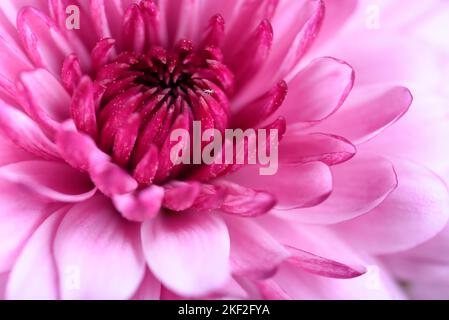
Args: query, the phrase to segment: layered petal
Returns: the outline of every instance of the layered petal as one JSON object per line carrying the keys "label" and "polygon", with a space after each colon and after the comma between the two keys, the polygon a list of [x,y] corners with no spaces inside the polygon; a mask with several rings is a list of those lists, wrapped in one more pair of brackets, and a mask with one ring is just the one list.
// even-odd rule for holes
{"label": "layered petal", "polygon": [[30,236],[54,209],[48,203],[48,202],[25,189],[21,186],[16,184],[12,184],[0,178],[0,203],[1,207],[0,214],[0,272],[5,272],[10,270],[20,253],[23,246]]}
{"label": "layered petal", "polygon": [[62,219],[68,208],[64,208],[54,213],[42,223],[42,224],[34,233],[28,241],[17,260],[11,273],[8,281],[7,292],[7,298],[15,300],[17,299],[24,300],[54,300],[59,299],[59,280],[54,258],[53,253],[53,241],[57,230]]}
{"label": "layered petal", "polygon": [[349,160],[356,154],[356,147],[349,141],[342,137],[328,134],[316,133],[304,134],[302,131],[298,130],[293,132],[288,132],[283,139],[279,147],[279,162],[286,164],[295,164],[312,162],[316,161],[320,161],[330,166],[339,164]]}
{"label": "layered petal", "polygon": [[231,241],[231,252],[230,257],[232,273],[238,276],[243,276],[254,279],[267,278],[273,276],[280,264],[290,256],[289,252],[265,230],[254,221],[238,218],[231,218],[227,217],[226,221]]}
{"label": "layered petal", "polygon": [[355,75],[353,69],[347,63],[334,58],[329,58],[325,57],[313,61],[296,75],[289,83],[290,92],[286,99],[285,104],[280,111],[286,118],[289,124],[293,124],[299,122],[304,122],[315,123],[327,118],[340,108],[353,87]]}
{"label": "layered petal", "polygon": [[229,261],[230,241],[228,232],[225,223],[215,214],[191,213],[185,212],[179,215],[166,213],[161,215],[154,220],[145,222],[142,227],[142,243],[148,265],[157,278],[167,287],[177,293],[187,296],[199,296],[209,293],[223,285],[228,280],[229,272]]}
{"label": "layered petal", "polygon": [[75,170],[66,164],[57,162],[43,161],[24,161],[4,166],[0,170],[0,177],[2,180],[28,190],[32,193],[49,201],[60,202],[81,202],[90,198],[96,193],[96,189],[89,180],[87,176]]}
{"label": "layered petal", "polygon": [[83,203],[75,205],[66,215],[57,231],[54,242],[54,254],[60,281],[59,286],[62,299],[128,299],[136,292],[144,276],[145,270],[145,265],[141,247],[138,226],[121,218],[112,206],[109,200],[101,195]]}
{"label": "layered petal", "polygon": [[332,168],[333,184],[333,188],[332,193],[328,199],[320,205],[297,212],[295,218],[298,222],[328,224],[332,224],[351,219],[364,214],[375,208],[385,200],[398,185],[398,180],[392,163],[387,159],[377,156],[359,155],[350,161]]}
{"label": "layered petal", "polygon": [[284,165],[280,164],[277,173],[271,176],[260,175],[258,167],[254,166],[248,166],[229,176],[226,179],[250,188],[261,191],[266,191],[275,196],[277,201],[276,209],[283,210],[298,208],[312,207],[326,200],[332,192],[332,177],[331,172],[328,166],[321,162],[313,162],[305,164]]}
{"label": "layered petal", "polygon": [[445,183],[437,176],[427,169],[410,162],[397,160],[394,165],[398,173],[399,183],[398,188],[378,207],[366,214],[358,218],[338,225],[334,227],[341,237],[353,242],[355,246],[360,247],[371,253],[378,254],[393,253],[411,248],[432,238],[445,227],[449,218],[449,194]]}
{"label": "layered petal", "polygon": [[413,98],[410,92],[407,88],[395,86],[366,86],[353,91],[350,97],[341,110],[318,126],[315,130],[337,134],[343,136],[356,144],[360,144],[373,138],[395,122],[407,112],[412,102]]}

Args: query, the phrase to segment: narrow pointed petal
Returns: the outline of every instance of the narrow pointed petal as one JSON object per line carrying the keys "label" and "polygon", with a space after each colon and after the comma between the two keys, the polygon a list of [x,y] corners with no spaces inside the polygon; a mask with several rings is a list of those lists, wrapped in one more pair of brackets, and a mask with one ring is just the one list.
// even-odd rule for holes
{"label": "narrow pointed petal", "polygon": [[331,260],[310,253],[293,247],[288,247],[291,256],[285,261],[294,266],[305,270],[313,274],[331,278],[344,279],[348,279],[360,276],[367,272],[363,266],[357,266],[353,267]]}
{"label": "narrow pointed petal", "polygon": [[97,128],[96,111],[94,97],[94,90],[92,82],[89,77],[85,76],[80,81],[72,97],[71,108],[70,106],[72,118],[78,130],[89,135],[94,139],[96,139],[98,132]]}
{"label": "narrow pointed petal", "polygon": [[61,75],[61,81],[65,89],[71,94],[72,94],[78,86],[82,76],[82,72],[78,57],[74,53],[65,58],[62,68]]}

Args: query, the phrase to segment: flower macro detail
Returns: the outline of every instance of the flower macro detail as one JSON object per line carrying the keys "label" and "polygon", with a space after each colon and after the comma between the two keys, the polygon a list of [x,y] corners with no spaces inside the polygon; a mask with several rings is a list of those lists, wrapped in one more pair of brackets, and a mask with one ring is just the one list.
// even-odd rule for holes
{"label": "flower macro detail", "polygon": [[[422,119],[422,101],[418,98],[416,115],[411,109],[414,98],[402,81],[418,92],[425,86],[413,76],[400,78],[399,58],[390,58],[391,75],[372,67],[383,53],[361,54],[363,49],[349,46],[352,36],[369,41],[365,32],[380,32],[380,27],[366,28],[356,18],[364,8],[354,0],[213,0],[3,0],[0,9],[0,297],[8,299],[176,299],[180,298],[231,299],[299,299],[404,298],[408,294],[401,284],[406,274],[400,266],[408,251],[427,243],[445,230],[449,217],[449,193],[446,185],[445,166],[436,166],[414,150],[425,144],[431,157],[437,157],[436,145],[413,119]],[[391,130],[402,124],[405,132],[421,132],[414,144]],[[435,111],[432,125],[443,136],[447,134],[441,115]],[[177,155],[191,155],[194,161],[173,162],[173,149]],[[186,132],[189,143],[173,138],[176,132]],[[230,130],[242,137],[221,140]],[[378,47],[388,49],[381,36]],[[268,163],[271,174],[261,173]]]}

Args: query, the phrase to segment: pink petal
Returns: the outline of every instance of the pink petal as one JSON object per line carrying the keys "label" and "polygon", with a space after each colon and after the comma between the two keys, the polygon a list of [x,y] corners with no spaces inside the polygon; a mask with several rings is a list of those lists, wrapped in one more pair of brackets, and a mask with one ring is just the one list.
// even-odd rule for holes
{"label": "pink petal", "polygon": [[318,122],[328,117],[338,110],[343,103],[353,87],[354,81],[354,71],[347,63],[333,58],[321,58],[313,61],[296,75],[295,78],[288,83],[290,90],[281,112],[286,118],[289,123],[304,122]]}
{"label": "pink petal", "polygon": [[98,71],[100,68],[108,63],[112,52],[113,52],[116,41],[113,39],[109,38],[105,38],[97,42],[97,43],[93,50],[92,49],[91,57],[93,65],[95,71]]}
{"label": "pink petal", "polygon": [[[323,277],[308,273],[288,264],[284,264],[273,279],[283,291],[287,295],[293,299],[298,300],[356,300],[360,299],[365,300],[389,300],[404,299],[404,295],[395,282],[388,273],[388,271],[379,266],[379,270],[378,274],[373,274],[367,273],[361,276],[355,278],[342,280]],[[376,266],[380,264],[376,261],[371,261],[371,265]]]}
{"label": "pink petal", "polygon": [[10,164],[23,161],[32,160],[35,158],[33,155],[23,150],[4,137],[0,133],[0,167]]}
{"label": "pink petal", "polygon": [[285,136],[279,146],[279,161],[286,164],[305,163],[316,161],[320,161],[330,166],[345,162],[351,159],[356,154],[356,147],[349,141],[342,137],[327,134],[317,133],[305,134],[300,131],[293,132],[289,131]]}
{"label": "pink petal", "polygon": [[154,217],[159,214],[164,196],[164,189],[161,187],[153,185],[141,191],[137,191],[133,193],[115,196],[113,199],[114,204],[117,209],[122,215],[125,218],[131,221],[139,222],[143,222]]}
{"label": "pink petal", "polygon": [[341,0],[337,2],[332,0],[324,0],[325,10],[325,17],[318,37],[314,43],[310,54],[316,54],[316,50],[323,51],[318,49],[326,48],[326,45],[337,37],[342,30],[346,23],[348,23],[356,11],[359,6],[358,0]]}
{"label": "pink petal", "polygon": [[206,184],[200,184],[200,192],[196,198],[192,208],[200,212],[204,211],[208,212],[219,209],[222,205],[224,200],[225,195],[225,191],[222,187],[214,185]]}
{"label": "pink petal", "polygon": [[366,156],[360,155],[345,163],[332,168],[333,182],[333,191],[329,198],[321,204],[315,207],[306,209],[294,217],[299,221],[308,223],[331,224],[348,220],[364,214],[381,204],[396,188],[398,184],[398,180],[393,166],[391,162],[384,158],[376,156]]}
{"label": "pink petal", "polygon": [[[236,1],[229,1],[225,4],[220,3],[217,7],[217,4],[211,4],[215,13],[219,12],[224,16],[226,24],[226,35],[224,49],[227,56],[234,56],[235,52],[241,50],[246,44],[252,33],[263,20],[271,20],[278,4],[278,0],[266,0],[256,1],[238,0]],[[227,10],[231,10],[232,15],[227,14]],[[240,8],[237,10],[234,8]]]}
{"label": "pink petal", "polygon": [[270,279],[262,281],[261,281],[257,283],[257,286],[263,299],[270,300],[291,300],[293,299],[289,296],[287,294],[276,282]]}
{"label": "pink petal", "polygon": [[138,163],[135,168],[133,175],[134,179],[142,186],[146,186],[152,183],[157,171],[158,167],[158,155],[159,153],[157,147],[152,144],[147,152],[143,157]]}
{"label": "pink petal", "polygon": [[[248,86],[240,93],[236,99],[235,105],[239,107],[259,96],[265,92],[277,82],[286,77],[287,73],[291,72],[297,63],[307,51],[315,38],[322,22],[324,14],[324,6],[322,1],[298,0],[281,1],[271,22],[274,30],[274,36],[272,50],[268,60],[258,74]],[[234,46],[234,42],[230,45]]]}
{"label": "pink petal", "polygon": [[223,18],[220,14],[216,14],[211,18],[209,19],[209,23],[203,42],[202,47],[214,46],[215,47],[221,47],[223,43],[225,36],[225,22]]}
{"label": "pink petal", "polygon": [[[96,18],[93,21],[95,30],[97,34],[98,38],[102,39],[103,38],[111,37],[112,36],[108,19],[106,12],[105,1],[103,0],[93,0],[89,2],[89,8],[91,15]],[[117,1],[111,1],[115,3]],[[119,20],[116,20],[117,24]],[[106,3],[108,2],[110,1],[106,1]]]}
{"label": "pink petal", "polygon": [[[64,35],[76,54],[80,58],[80,62],[84,70],[90,70],[91,66],[91,62],[89,58],[89,52],[98,40],[94,31],[93,33],[93,24],[91,15],[87,7],[87,1],[81,0],[48,0],[48,8],[50,12],[50,15],[56,24]],[[67,28],[67,19],[70,15],[66,12],[69,5],[75,5],[79,8],[80,14],[80,29],[75,29]]]}
{"label": "pink petal", "polygon": [[266,60],[270,52],[273,40],[273,30],[269,20],[263,20],[256,29],[241,50],[237,52],[235,57],[229,57],[231,71],[232,69],[236,77],[237,86],[244,86],[254,75],[260,68]]}
{"label": "pink petal", "polygon": [[75,91],[72,97],[71,107],[70,108],[72,117],[78,130],[85,133],[89,135],[94,139],[96,138],[98,133],[96,117],[96,111],[94,97],[94,90],[92,82],[89,77],[85,76],[86,77],[81,78],[79,82],[75,88]]}
{"label": "pink petal", "polygon": [[0,204],[1,208],[0,213],[0,273],[10,270],[19,254],[26,241],[29,237],[47,217],[51,211],[49,206],[45,201],[19,186],[0,179]]}
{"label": "pink petal", "polygon": [[355,90],[350,96],[341,110],[314,129],[323,132],[329,132],[343,136],[356,144],[360,144],[373,138],[395,122],[407,112],[412,102],[413,98],[410,92],[407,88],[394,86],[373,86],[369,86]]}
{"label": "pink petal", "polygon": [[342,237],[351,241],[356,245],[371,253],[379,254],[392,253],[412,248],[432,238],[445,227],[449,218],[449,195],[447,187],[441,179],[432,172],[422,166],[409,162],[395,160],[395,167],[398,173],[399,184],[397,189],[378,207],[365,215],[334,227]]}
{"label": "pink petal", "polygon": [[352,267],[339,262],[327,259],[293,247],[289,247],[289,251],[292,256],[287,259],[287,263],[311,273],[322,276],[339,279],[348,279],[360,276],[366,272],[366,269],[362,266],[358,266]]}
{"label": "pink petal", "polygon": [[200,193],[201,188],[200,184],[195,182],[190,182],[174,181],[164,185],[165,192],[163,204],[165,208],[175,211],[183,211],[192,207],[195,201]]}
{"label": "pink petal", "polygon": [[231,252],[230,256],[231,266],[231,272],[235,275],[253,278],[267,278],[272,276],[276,271],[278,266],[289,256],[289,252],[260,226],[254,221],[241,218],[233,218],[227,217],[226,221],[231,241]]}
{"label": "pink petal", "polygon": [[5,166],[0,169],[0,176],[3,180],[29,190],[31,192],[43,197],[49,201],[62,202],[80,202],[88,199],[96,193],[96,190],[88,177],[64,163],[44,161],[25,161]]}
{"label": "pink petal", "polygon": [[74,53],[65,58],[62,68],[61,75],[61,81],[65,89],[71,94],[72,94],[78,86],[82,76],[82,72],[78,57]]}
{"label": "pink petal", "polygon": [[259,174],[258,167],[252,166],[247,166],[236,173],[226,178],[228,180],[256,190],[264,190],[274,195],[277,201],[276,209],[285,210],[315,206],[327,199],[332,191],[332,178],[330,170],[328,166],[320,162],[313,162],[302,165],[280,165],[276,174],[272,176],[264,176]]}
{"label": "pink petal", "polygon": [[20,82],[18,86],[21,101],[23,106],[29,115],[40,125],[51,133],[57,130],[59,125],[70,117],[70,96],[55,77],[47,71],[43,69],[37,69],[33,71],[24,73],[20,77]]}
{"label": "pink petal", "polygon": [[[62,157],[71,165],[76,168],[87,172],[100,191],[109,196],[122,195],[134,191],[138,186],[137,182],[124,170],[112,162],[108,155],[99,150],[91,138],[83,134],[73,130],[70,123],[65,123],[58,132],[56,140]],[[77,145],[77,148],[72,147]]]}
{"label": "pink petal", "polygon": [[168,288],[179,294],[189,296],[200,296],[217,289],[227,281],[229,274],[229,236],[226,226],[222,220],[212,214],[184,213],[176,215],[163,214],[152,221],[145,222],[142,227],[142,238],[144,251],[148,265],[157,278]]}
{"label": "pink petal", "polygon": [[281,81],[272,89],[265,94],[254,101],[243,107],[239,110],[237,114],[233,116],[234,121],[233,126],[237,128],[248,128],[255,127],[265,121],[275,112],[281,107],[287,94],[288,89],[287,84],[283,81]]}
{"label": "pink petal", "polygon": [[7,138],[17,146],[29,152],[34,155],[47,159],[54,159],[59,158],[59,154],[54,143],[43,133],[36,123],[20,111],[6,104],[0,100],[0,132]]}
{"label": "pink petal", "polygon": [[133,300],[160,300],[161,296],[161,283],[155,277],[151,272],[150,270],[147,270],[144,278],[136,294],[134,295]]}
{"label": "pink petal", "polygon": [[28,59],[21,50],[17,47],[10,41],[4,38],[0,34],[0,90],[5,92],[10,98],[15,99],[17,94],[16,89],[16,82],[20,73],[24,71],[32,69],[32,66]]}
{"label": "pink petal", "polygon": [[28,241],[17,260],[11,272],[7,288],[7,299],[42,300],[54,300],[59,299],[58,275],[53,255],[53,242],[56,232],[63,217],[68,208],[53,213],[50,217],[45,220]]}
{"label": "pink petal", "polygon": [[31,7],[26,7],[22,9],[17,17],[17,30],[27,53],[36,66],[47,69],[55,75],[59,75],[64,58],[71,53],[72,49],[69,43],[59,29],[51,19],[43,13]]}
{"label": "pink petal", "polygon": [[268,192],[264,192],[258,191],[225,181],[220,181],[215,184],[224,189],[225,196],[224,197],[223,203],[220,209],[224,212],[230,214],[245,217],[255,217],[269,212],[276,204],[276,198]]}
{"label": "pink petal", "polygon": [[142,254],[138,229],[138,225],[125,221],[114,209],[107,198],[99,196],[88,201],[74,206],[63,219],[54,239],[54,253],[60,281],[59,285],[62,299],[126,299],[131,297],[138,288],[144,276],[145,266]]}
{"label": "pink petal", "polygon": [[132,4],[127,10],[125,14],[123,28],[123,34],[124,46],[126,50],[133,52],[142,53],[145,47],[145,27],[144,18],[140,9],[137,4]]}

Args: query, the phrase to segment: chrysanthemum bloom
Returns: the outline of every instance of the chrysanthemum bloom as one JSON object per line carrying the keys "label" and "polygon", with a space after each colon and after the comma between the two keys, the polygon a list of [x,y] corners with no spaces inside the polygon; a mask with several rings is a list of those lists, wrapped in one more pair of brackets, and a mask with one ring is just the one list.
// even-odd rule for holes
{"label": "chrysanthemum bloom", "polygon": [[[356,8],[356,1],[274,0],[189,1],[185,0],[90,0],[7,0],[0,2],[0,128],[2,133],[0,180],[0,282],[6,298],[77,299],[244,298],[403,298],[403,292],[377,256],[407,250],[429,240],[445,227],[449,214],[449,198],[446,185],[436,174],[420,164],[407,160],[407,149],[400,158],[393,153],[397,147],[377,138],[408,111],[413,99],[409,90],[386,79],[378,62],[355,56],[356,71],[347,62],[320,53],[335,39],[334,34]],[[178,129],[190,130],[195,119],[207,128],[274,128],[280,131],[279,170],[275,176],[261,176],[255,165],[175,165],[170,158],[170,133]],[[351,48],[348,37],[338,48]],[[74,21],[78,8],[80,12],[79,30]]]}

